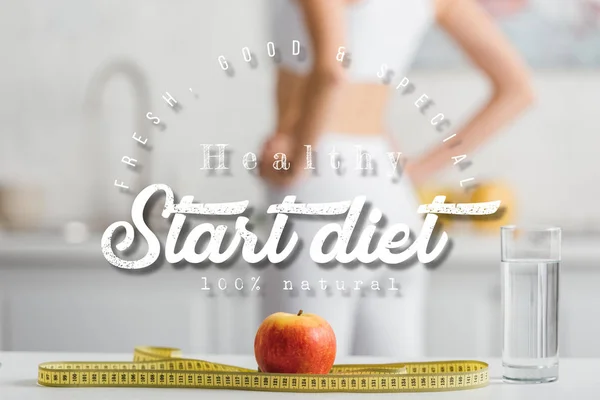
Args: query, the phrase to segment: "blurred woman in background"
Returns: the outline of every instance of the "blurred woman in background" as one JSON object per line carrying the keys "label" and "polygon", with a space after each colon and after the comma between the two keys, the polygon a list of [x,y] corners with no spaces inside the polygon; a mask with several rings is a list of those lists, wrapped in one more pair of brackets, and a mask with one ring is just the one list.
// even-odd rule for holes
{"label": "blurred woman in background", "polygon": [[[422,221],[416,212],[418,207],[414,185],[420,185],[442,169],[451,166],[452,156],[470,154],[501,128],[518,116],[532,101],[530,78],[523,62],[477,0],[281,0],[275,13],[275,41],[281,50],[277,81],[277,120],[274,132],[264,145],[260,169],[267,186],[267,199],[270,205],[280,203],[286,195],[297,195],[297,202],[329,202],[349,200],[365,194],[371,210],[379,209],[385,220],[379,220],[376,212],[370,218],[379,225],[403,223],[410,227],[412,239],[420,232]],[[428,270],[420,263],[405,268],[360,266],[321,266],[310,260],[309,249],[312,239],[324,222],[316,219],[291,217],[292,228],[299,236],[304,246],[291,264],[284,267],[269,266],[262,277],[268,282],[264,299],[263,317],[278,311],[294,313],[300,309],[320,315],[330,322],[337,336],[339,356],[360,354],[418,358],[425,356],[425,323]],[[385,122],[388,102],[394,86],[385,85],[378,76],[382,64],[387,64],[401,80],[425,34],[433,23],[439,24],[456,42],[476,66],[488,77],[493,89],[490,99],[456,134],[461,138],[461,144],[452,149],[445,145],[437,146],[415,160],[409,160],[399,181],[394,182],[385,169],[389,164],[387,152],[403,151],[392,145]],[[358,145],[379,167],[377,172],[356,169]],[[285,153],[291,166],[289,170],[273,169],[273,154]],[[316,170],[306,170],[306,144],[313,147]],[[294,55],[290,50],[294,39],[306,47],[305,60]],[[351,64],[347,69],[338,57],[340,46],[351,55]],[[309,281],[311,291],[300,291],[301,281]],[[293,291],[283,290],[283,280],[292,281]],[[378,281],[381,290],[373,290],[372,281]],[[356,281],[362,281],[361,290],[356,290]]]}

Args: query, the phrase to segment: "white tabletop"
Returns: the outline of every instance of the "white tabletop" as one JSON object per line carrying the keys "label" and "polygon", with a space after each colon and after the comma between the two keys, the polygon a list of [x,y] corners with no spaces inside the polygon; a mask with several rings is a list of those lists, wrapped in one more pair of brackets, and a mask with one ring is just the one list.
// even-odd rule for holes
{"label": "white tabletop", "polygon": [[[43,353],[29,352],[0,352],[0,400],[23,399],[33,400],[50,399],[62,400],[66,398],[91,400],[104,399],[116,400],[125,399],[197,399],[201,398],[214,399],[267,399],[298,398],[302,397],[328,399],[356,398],[357,394],[347,393],[328,393],[310,394],[212,390],[208,394],[199,389],[115,388],[55,388],[38,386],[36,381],[38,364],[51,361],[131,361],[132,354]],[[496,359],[479,359],[490,364],[490,384],[484,388],[462,391],[431,393],[383,394],[361,394],[359,398],[395,398],[399,396],[417,399],[459,399],[463,400],[476,399],[537,400],[572,399],[598,399],[600,391],[600,380],[597,375],[600,370],[600,359],[561,359],[559,377],[557,382],[546,384],[510,384],[502,382],[500,360]],[[184,356],[252,368],[257,367],[252,357],[236,356],[208,356],[186,355]],[[399,361],[389,359],[362,357],[353,357],[339,361],[345,363],[374,363]]]}

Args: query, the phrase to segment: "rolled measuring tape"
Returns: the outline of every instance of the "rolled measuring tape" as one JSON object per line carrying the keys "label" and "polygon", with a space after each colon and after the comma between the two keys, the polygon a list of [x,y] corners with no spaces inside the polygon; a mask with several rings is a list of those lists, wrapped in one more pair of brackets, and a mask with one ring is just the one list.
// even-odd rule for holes
{"label": "rolled measuring tape", "polygon": [[179,349],[158,347],[137,347],[134,351],[134,362],[50,362],[40,364],[38,370],[38,383],[43,386],[56,387],[123,387],[186,388],[315,393],[320,392],[352,392],[375,393],[424,392],[462,390],[484,387],[489,383],[488,364],[478,361],[461,360],[455,361],[378,364],[335,364],[329,374],[317,375],[265,373],[256,370],[182,357]]}

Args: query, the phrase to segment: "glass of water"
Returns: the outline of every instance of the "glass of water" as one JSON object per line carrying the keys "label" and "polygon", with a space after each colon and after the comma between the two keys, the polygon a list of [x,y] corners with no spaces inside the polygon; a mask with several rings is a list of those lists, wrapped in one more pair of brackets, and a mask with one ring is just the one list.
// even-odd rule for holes
{"label": "glass of water", "polygon": [[558,333],[559,275],[561,256],[561,228],[522,228],[514,226],[501,227],[501,271],[503,339],[502,361],[503,365],[503,379],[508,382],[523,383],[538,383],[551,382],[558,379]]}

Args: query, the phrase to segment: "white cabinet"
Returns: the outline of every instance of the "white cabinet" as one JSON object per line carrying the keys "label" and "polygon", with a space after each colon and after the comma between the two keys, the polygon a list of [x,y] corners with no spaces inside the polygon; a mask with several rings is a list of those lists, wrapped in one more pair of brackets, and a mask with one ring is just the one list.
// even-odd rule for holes
{"label": "white cabinet", "polygon": [[[235,278],[243,277],[247,289],[251,284],[250,278],[260,272],[246,267],[223,270],[216,268],[173,267],[167,264],[151,273],[125,273],[110,266],[99,256],[86,261],[82,259],[65,260],[58,267],[54,261],[51,268],[40,260],[38,264],[16,265],[0,264],[0,350],[116,352],[130,352],[134,346],[147,344],[180,347],[184,352],[252,354],[254,335],[259,323],[257,292],[231,290]],[[476,357],[501,356],[501,338],[499,265],[480,264],[475,266],[449,260],[433,273],[428,310],[427,355],[434,357]],[[560,356],[600,357],[600,324],[594,315],[600,307],[600,272],[574,262],[568,262],[562,272],[560,294]],[[203,276],[215,286],[218,278],[226,278],[231,289],[204,291]]]}
{"label": "white cabinet", "polygon": [[428,355],[444,357],[455,357],[492,356],[496,354],[499,348],[496,343],[499,338],[496,331],[499,331],[500,305],[494,294],[498,280],[496,275],[489,273],[465,272],[459,271],[455,272],[447,271],[444,265],[433,274],[433,283],[429,302],[428,323],[429,327],[427,340],[429,344]]}
{"label": "white cabinet", "polygon": [[570,272],[565,267],[561,276],[560,299],[561,305],[559,318],[560,334],[560,352],[561,356],[596,357],[600,356],[600,319],[598,319],[598,310],[600,310],[600,272],[581,270]]}
{"label": "white cabinet", "polygon": [[[429,356],[458,357],[482,356],[501,357],[502,343],[501,304],[499,275],[493,272],[452,272],[449,265],[447,271],[441,270],[435,276],[435,280],[429,313],[430,330],[428,334]],[[582,266],[569,269],[565,268],[561,271],[559,295],[559,352],[562,357],[600,357],[600,343],[597,339],[600,335],[600,321],[595,316],[600,306],[600,271],[587,270]]]}
{"label": "white cabinet", "polygon": [[240,274],[234,271],[196,270],[190,267],[180,271],[167,265],[152,273],[140,274],[120,272],[104,263],[95,265],[67,266],[60,268],[0,268],[0,290],[3,295],[0,310],[1,350],[108,352],[129,352],[137,345],[153,345],[179,347],[185,352],[208,353],[251,353],[257,322],[256,295],[248,293],[243,295],[235,290],[220,291],[216,287],[209,291],[202,290],[205,286],[202,276],[215,283],[220,277],[228,278],[230,286]]}

